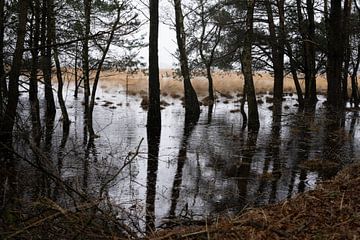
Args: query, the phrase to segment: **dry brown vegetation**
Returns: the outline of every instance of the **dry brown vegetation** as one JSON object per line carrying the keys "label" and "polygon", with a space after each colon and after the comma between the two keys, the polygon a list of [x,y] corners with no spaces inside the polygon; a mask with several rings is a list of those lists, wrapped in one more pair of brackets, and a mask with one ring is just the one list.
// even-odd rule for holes
{"label": "dry brown vegetation", "polygon": [[360,234],[360,164],[345,167],[333,180],[324,182],[318,186],[315,190],[299,195],[293,199],[288,200],[274,205],[262,208],[251,209],[240,215],[232,219],[225,219],[219,220],[214,223],[199,227],[193,227],[179,228],[169,231],[162,231],[155,234],[149,238],[158,240],[163,239],[229,239],[359,239]]}
{"label": "dry brown vegetation", "polygon": [[[135,74],[128,74],[123,72],[111,71],[104,71],[101,76],[100,85],[101,88],[121,87],[126,88],[126,84],[128,81],[128,90],[130,94],[143,94],[147,93],[148,81],[148,76],[141,71]],[[213,73],[215,91],[218,93],[227,94],[232,94],[241,93],[243,88],[243,75],[234,71],[226,71],[228,72],[218,71]],[[183,91],[183,84],[179,77],[175,76],[173,70],[168,69],[164,69],[160,71],[161,94],[167,96],[175,96],[182,95]],[[254,83],[258,94],[269,92],[271,93],[273,88],[273,78],[271,74],[267,73],[254,73]],[[192,79],[193,86],[200,97],[204,97],[207,96],[208,90],[208,84],[206,76],[194,76]],[[295,87],[291,75],[286,75],[284,82],[284,92],[291,93],[295,93]],[[327,87],[327,83],[324,76],[317,76],[317,86],[319,94],[325,94]],[[304,81],[301,80],[302,87],[304,88]],[[69,73],[66,79],[71,79]]]}

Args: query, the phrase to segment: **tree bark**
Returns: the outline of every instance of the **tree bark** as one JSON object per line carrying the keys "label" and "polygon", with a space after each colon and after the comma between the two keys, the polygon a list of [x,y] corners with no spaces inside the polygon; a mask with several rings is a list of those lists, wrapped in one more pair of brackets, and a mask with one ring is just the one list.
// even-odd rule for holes
{"label": "tree bark", "polygon": [[159,20],[159,0],[150,0],[150,25],[149,48],[149,106],[147,118],[147,122],[148,136],[152,132],[156,132],[160,131],[161,127],[160,97],[160,90],[159,71],[158,48],[158,42]]}
{"label": "tree bark", "polygon": [[85,21],[84,26],[85,24],[85,29],[83,45],[83,56],[82,54],[83,62],[83,66],[84,88],[84,131],[89,132],[90,136],[95,134],[92,128],[88,126],[92,122],[92,118],[90,115],[89,105],[90,89],[90,77],[89,56],[89,44],[90,28],[90,24],[91,18],[90,20],[91,8],[91,0],[84,0],[84,7]]}
{"label": "tree bark", "polygon": [[303,108],[305,103],[304,104],[303,92],[300,85],[298,77],[294,59],[293,56],[293,52],[291,46],[289,42],[286,42],[286,46],[290,63],[290,67],[294,82],[294,86],[295,85],[298,98],[298,100],[300,108]]}
{"label": "tree bark", "polygon": [[190,76],[190,71],[188,65],[188,59],[186,51],[186,40],[183,19],[184,21],[181,4],[181,0],[174,0],[176,24],[176,32],[178,48],[179,48],[180,58],[181,71],[183,78],[184,84],[185,100],[185,104],[186,118],[190,119],[194,119],[194,122],[198,120],[200,113],[200,108],[196,93],[191,83]]}
{"label": "tree bark", "polygon": [[335,0],[331,0],[331,4],[329,20],[328,45],[328,57],[326,70],[327,74],[328,89],[327,90],[327,98],[328,104],[332,107],[337,109],[343,106],[342,87],[341,77],[342,69],[343,49],[341,29],[342,29],[342,25],[341,20],[342,20],[341,13],[342,12],[341,1]]}
{"label": "tree bark", "polygon": [[274,101],[282,101],[283,93],[283,88],[284,54],[284,31],[285,33],[284,26],[284,0],[277,0],[277,4],[279,15],[279,30],[277,35],[276,32],[276,27],[274,21],[273,12],[270,1],[266,0],[265,4],[267,11],[268,21],[270,36],[270,44],[272,51],[272,58],[274,73]]}
{"label": "tree bark", "polygon": [[311,0],[307,0],[306,7],[308,15],[311,14],[308,18],[307,23],[304,19],[302,12],[302,0],[297,0],[296,2],[297,6],[297,10],[299,30],[302,40],[302,53],[304,65],[305,83],[305,103],[308,105],[313,105],[317,102],[316,89],[315,66],[314,33],[315,33],[314,16],[313,17],[314,11],[313,6],[314,2]]}
{"label": "tree bark", "polygon": [[357,57],[356,64],[354,61],[353,66],[353,71],[351,77],[352,92],[351,97],[355,107],[358,107],[360,102],[359,93],[358,83],[357,78],[360,62],[360,43],[358,46],[357,53]]}
{"label": "tree bark", "polygon": [[343,27],[343,45],[344,49],[343,50],[344,54],[343,63],[342,84],[342,93],[344,102],[347,102],[349,98],[348,93],[348,80],[350,61],[351,52],[350,41],[350,19],[352,3],[352,0],[345,0],[344,4],[343,17],[343,23],[342,21]]}
{"label": "tree bark", "polygon": [[246,94],[248,102],[248,126],[249,130],[258,130],[260,126],[258,111],[256,97],[255,89],[253,81],[252,70],[252,49],[253,27],[253,16],[255,4],[255,0],[247,0],[246,28],[244,43],[242,55],[242,69],[245,81],[246,90]]}
{"label": "tree bark", "polygon": [[58,49],[56,45],[56,28],[54,6],[54,0],[48,0],[49,7],[48,8],[51,25],[49,29],[52,41],[53,47],[53,51],[54,55],[53,55],[56,68],[56,72],[58,84],[57,95],[62,114],[62,118],[63,128],[64,132],[68,131],[68,130],[70,123],[69,117],[63,96],[63,80],[60,62]]}
{"label": "tree bark", "polygon": [[38,96],[38,70],[39,66],[38,64],[39,56],[38,58],[39,50],[38,52],[41,20],[40,17],[40,4],[39,0],[34,0],[32,6],[33,18],[31,24],[31,30],[30,39],[29,43],[32,48],[31,54],[32,56],[32,63],[30,76],[29,93],[29,98],[31,109],[32,130],[34,142],[39,145],[40,144],[41,130],[41,125],[39,105]]}
{"label": "tree bark", "polygon": [[308,39],[306,39],[307,48],[306,55],[306,56],[308,64],[308,71],[306,80],[305,85],[306,99],[308,104],[312,105],[316,103],[317,99],[316,92],[316,85],[315,66],[316,68],[315,59],[315,23],[314,16],[315,18],[314,9],[314,0],[307,0],[307,4],[308,26]]}
{"label": "tree bark", "polygon": [[42,46],[48,46],[45,48],[41,48],[42,61],[43,61],[42,67],[44,79],[45,87],[46,111],[46,119],[50,120],[54,118],[56,113],[55,103],[52,88],[52,82],[51,77],[52,73],[51,52],[51,38],[49,28],[51,27],[51,23],[49,18],[48,5],[48,0],[43,0],[42,12],[41,41]]}
{"label": "tree bark", "polygon": [[0,119],[2,119],[4,112],[4,101],[6,97],[7,88],[5,72],[4,67],[4,35],[5,27],[4,22],[5,24],[5,0],[0,0]]}
{"label": "tree bark", "polygon": [[14,55],[13,59],[12,66],[9,78],[9,86],[8,101],[5,110],[5,114],[3,120],[1,124],[0,133],[0,141],[5,144],[11,147],[12,141],[12,132],[14,127],[17,108],[19,97],[19,79],[21,67],[24,46],[24,42],[26,33],[27,13],[28,8],[29,4],[29,0],[21,0],[19,3],[19,14],[18,12],[19,19],[17,33],[17,37]]}
{"label": "tree bark", "polygon": [[115,32],[117,28],[120,21],[120,14],[121,8],[122,7],[118,6],[117,15],[117,17],[112,27],[109,38],[107,41],[105,49],[103,51],[102,56],[99,62],[97,67],[93,85],[92,88],[90,101],[89,110],[89,116],[90,116],[88,124],[90,131],[89,130],[90,136],[90,138],[94,138],[97,137],[93,129],[93,112],[95,104],[95,102],[97,87],[100,77],[101,72],[102,70],[103,64],[105,60],[111,44],[113,40]]}

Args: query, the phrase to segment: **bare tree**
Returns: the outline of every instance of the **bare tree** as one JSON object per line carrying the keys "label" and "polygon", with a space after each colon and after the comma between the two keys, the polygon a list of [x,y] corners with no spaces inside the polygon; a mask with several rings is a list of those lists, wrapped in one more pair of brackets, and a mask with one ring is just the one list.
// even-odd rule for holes
{"label": "bare tree", "polygon": [[12,133],[15,122],[18,101],[19,99],[19,79],[24,46],[25,35],[26,33],[27,13],[29,4],[29,0],[20,0],[19,3],[19,9],[18,18],[19,16],[17,32],[17,37],[14,55],[12,63],[12,68],[9,77],[9,86],[8,99],[7,103],[5,107],[5,114],[0,123],[0,138],[2,142],[10,146],[12,142]]}
{"label": "bare tree", "polygon": [[253,81],[252,68],[252,52],[253,30],[253,17],[256,0],[247,0],[246,26],[246,30],[244,39],[242,57],[241,55],[242,71],[245,79],[244,96],[246,93],[246,97],[248,102],[248,128],[251,130],[258,130],[260,126],[258,111],[256,97],[255,89]]}
{"label": "bare tree", "polygon": [[200,112],[200,108],[198,100],[197,95],[191,83],[190,76],[190,72],[188,64],[188,59],[186,49],[186,37],[184,27],[184,18],[181,4],[181,0],[174,0],[175,13],[176,33],[177,41],[180,57],[180,62],[182,77],[183,77],[185,97],[185,102],[186,118],[190,119],[194,119],[195,121],[199,118]]}

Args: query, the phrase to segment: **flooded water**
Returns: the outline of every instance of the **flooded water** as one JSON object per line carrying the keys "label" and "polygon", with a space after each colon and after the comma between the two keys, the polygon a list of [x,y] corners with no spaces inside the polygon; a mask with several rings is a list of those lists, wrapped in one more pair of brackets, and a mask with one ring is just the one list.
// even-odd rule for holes
{"label": "flooded water", "polygon": [[[261,129],[256,133],[241,130],[242,121],[237,98],[229,99],[219,98],[214,106],[212,115],[208,115],[208,107],[201,106],[202,113],[198,122],[195,126],[185,126],[184,111],[180,100],[169,97],[162,97],[169,105],[162,110],[162,127],[157,159],[156,148],[154,159],[147,161],[152,152],[148,153],[146,124],[147,112],[141,108],[141,95],[127,96],[121,86],[110,86],[102,85],[98,90],[97,104],[94,111],[94,127],[99,137],[91,144],[84,144],[83,109],[81,100],[72,98],[73,92],[71,85],[67,89],[66,102],[72,122],[69,135],[64,137],[58,116],[55,121],[54,131],[41,147],[48,155],[49,160],[48,165],[66,184],[86,195],[96,198],[105,194],[113,205],[122,209],[121,216],[140,229],[144,229],[145,224],[154,220],[157,227],[169,226],[175,221],[199,220],[223,214],[233,215],[248,207],[274,203],[315,187],[318,182],[334,176],[344,165],[360,158],[359,118],[357,113],[349,111],[340,116],[327,114],[323,103],[325,99],[321,96],[315,111],[306,113],[298,111],[296,96],[286,96],[282,106],[274,109],[270,96],[266,95],[259,97],[264,103],[259,104]],[[26,163],[19,163],[16,167],[19,173],[18,180],[24,198],[30,198],[43,194],[54,197],[58,203],[71,206],[71,198],[55,184],[49,183]],[[27,100],[23,95],[21,121],[27,126],[16,135],[20,139],[31,128],[26,104]],[[23,140],[18,140],[17,148],[29,159],[34,157]]]}

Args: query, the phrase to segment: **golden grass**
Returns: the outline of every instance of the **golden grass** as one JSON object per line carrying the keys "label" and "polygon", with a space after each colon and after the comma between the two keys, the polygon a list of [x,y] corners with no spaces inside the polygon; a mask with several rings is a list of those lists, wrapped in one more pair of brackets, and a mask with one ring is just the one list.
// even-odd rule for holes
{"label": "golden grass", "polygon": [[[121,87],[125,89],[127,84],[130,95],[131,94],[137,94],[146,95],[148,90],[148,76],[142,72],[139,72],[135,74],[128,74],[123,72],[111,71],[102,71],[101,78],[99,85],[102,89],[109,89]],[[229,71],[225,72],[221,71],[213,72],[214,86],[215,92],[226,94],[236,94],[242,92],[244,80],[242,74],[234,71]],[[161,93],[164,95],[176,96],[183,95],[183,84],[180,78],[174,77],[172,69],[162,69],[160,72],[160,83]],[[254,82],[257,94],[272,93],[273,85],[273,76],[268,73],[254,73]],[[208,82],[206,76],[194,76],[192,79],[192,83],[199,97],[204,97],[208,95]],[[287,75],[284,79],[284,93],[294,93],[296,92],[293,80],[291,75]],[[317,77],[317,91],[321,94],[325,94],[327,89],[327,84],[325,76],[321,75]],[[64,75],[67,80],[72,80],[73,72],[72,70],[68,70]],[[301,85],[304,91],[304,81],[300,80]]]}

